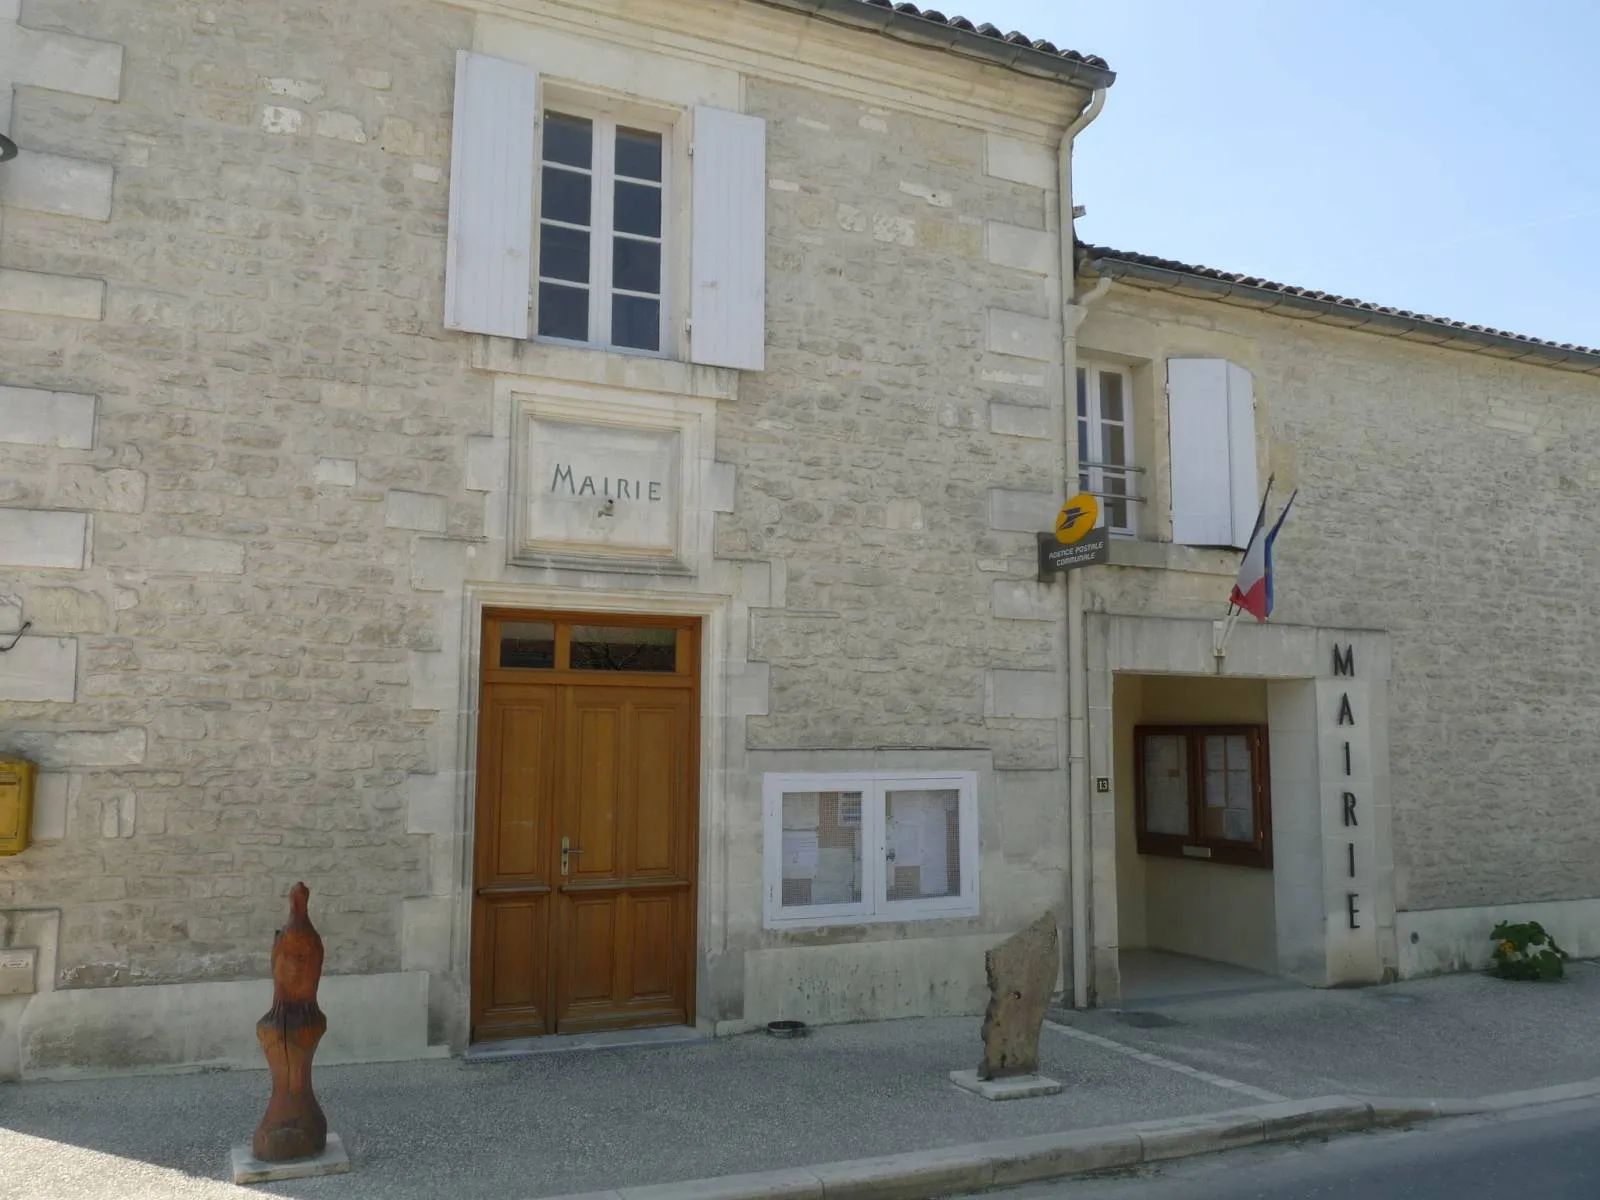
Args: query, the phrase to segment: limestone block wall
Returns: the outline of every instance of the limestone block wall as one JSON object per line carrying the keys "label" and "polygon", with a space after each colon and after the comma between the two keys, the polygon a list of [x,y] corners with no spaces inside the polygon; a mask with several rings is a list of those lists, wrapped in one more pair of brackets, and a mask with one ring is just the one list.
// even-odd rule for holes
{"label": "limestone block wall", "polygon": [[[1135,397],[1155,419],[1150,465],[1157,513],[1161,512],[1166,431],[1156,371],[1168,355],[1200,353],[1232,358],[1254,372],[1263,465],[1277,474],[1279,500],[1298,486],[1300,497],[1276,547],[1276,623],[1388,630],[1394,652],[1388,699],[1396,902],[1401,911],[1576,900],[1600,896],[1600,832],[1594,825],[1600,749],[1592,735],[1600,688],[1589,665],[1600,651],[1600,637],[1587,613],[1598,544],[1590,517],[1597,498],[1600,382],[1586,376],[1262,315],[1229,305],[1182,299],[1119,285],[1094,309],[1080,332],[1084,351],[1123,355],[1135,362]],[[1092,603],[1107,611],[1218,618],[1237,556],[1149,545],[1133,552],[1166,569],[1115,569],[1095,581]],[[1419,963],[1449,966],[1450,956],[1423,954]]]}
{"label": "limestone block wall", "polygon": [[38,758],[45,770],[33,849],[0,865],[0,907],[60,909],[59,984],[71,987],[262,976],[286,886],[306,878],[336,974],[400,968],[400,898],[428,890],[427,845],[404,829],[402,786],[411,772],[433,768],[435,713],[412,706],[409,654],[439,643],[438,603],[408,586],[415,493],[437,527],[481,532],[484,505],[462,490],[464,437],[487,426],[488,400],[463,369],[466,349],[440,328],[452,53],[469,35],[470,18],[444,5],[160,5],[31,0],[0,7],[0,60],[25,64],[4,86],[22,156],[0,169],[0,632],[32,623],[17,652],[0,657],[0,746]]}
{"label": "limestone block wall", "polygon": [[[433,1042],[463,1037],[472,774],[474,603],[601,602],[705,611],[714,640],[709,721],[702,919],[702,1017],[738,1021],[748,986],[764,997],[814,969],[781,956],[799,946],[912,935],[979,946],[1065,900],[1059,587],[1034,584],[1033,538],[1060,502],[1061,414],[1054,142],[1082,94],[750,4],[696,10],[709,40],[691,54],[694,85],[769,122],[768,370],[726,373],[446,333],[442,313],[455,52],[493,51],[472,8],[427,0],[149,5],[127,0],[0,1],[0,63],[72,63],[60,78],[18,72],[10,129],[26,152],[0,176],[0,637],[32,622],[15,656],[0,656],[0,746],[44,765],[35,846],[0,865],[0,909],[60,911],[54,989],[260,979],[288,885],[306,880],[332,975],[427,971]],[[799,936],[760,928],[760,779],[746,753],[874,753],[883,746],[983,762],[984,913],[973,919]],[[674,579],[506,565],[514,398],[554,379],[605,395],[662,397],[705,418],[696,575]],[[560,41],[567,68],[640,61],[642,87],[682,45],[683,10],[666,2],[574,32],[567,5],[525,2],[521,16]],[[916,951],[895,968],[909,1005],[936,954]],[[771,47],[829,64],[846,86],[812,82]],[[936,68],[971,73],[972,113],[962,113]],[[75,1050],[55,1039],[47,1069],[72,1070]],[[916,84],[884,100],[881,72]],[[58,999],[51,1013],[105,1010]]]}

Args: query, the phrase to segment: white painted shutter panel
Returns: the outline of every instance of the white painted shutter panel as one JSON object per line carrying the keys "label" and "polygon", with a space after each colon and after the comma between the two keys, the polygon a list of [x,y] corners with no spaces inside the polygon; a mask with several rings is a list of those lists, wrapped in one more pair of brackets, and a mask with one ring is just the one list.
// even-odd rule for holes
{"label": "white painted shutter panel", "polygon": [[535,129],[538,116],[537,74],[531,67],[460,50],[457,59],[446,277],[445,327],[452,329],[519,338],[527,338],[531,279]]}
{"label": "white painted shutter panel", "polygon": [[766,217],[765,123],[761,118],[700,106],[694,112],[692,191],[692,254],[690,358],[695,363],[759,371],[764,368]]}
{"label": "white painted shutter panel", "polygon": [[1247,549],[1260,508],[1255,429],[1255,411],[1252,376],[1248,370],[1231,362],[1227,364],[1232,526],[1232,546]]}
{"label": "white painted shutter panel", "polygon": [[1173,358],[1168,360],[1169,441],[1171,462],[1173,541],[1181,545],[1224,546],[1233,544],[1233,492],[1230,467],[1231,447],[1228,373],[1230,364],[1221,359]]}

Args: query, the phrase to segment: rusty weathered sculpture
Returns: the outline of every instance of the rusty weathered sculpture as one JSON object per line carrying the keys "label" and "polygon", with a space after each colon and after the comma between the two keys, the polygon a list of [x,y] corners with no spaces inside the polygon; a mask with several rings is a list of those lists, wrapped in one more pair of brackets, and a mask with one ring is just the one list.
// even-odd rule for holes
{"label": "rusty weathered sculpture", "polygon": [[1037,1074],[1040,1033],[1060,965],[1058,932],[1053,915],[1046,913],[1031,925],[987,953],[986,968],[991,997],[982,1030],[985,1051],[976,1078],[985,1081]]}
{"label": "rusty weathered sculpture", "polygon": [[327,1122],[312,1089],[312,1058],[328,1024],[316,1001],[324,957],[323,944],[307,913],[309,889],[298,882],[290,892],[290,920],[273,941],[272,964],[274,988],[272,1009],[257,1023],[257,1038],[268,1060],[273,1088],[267,1111],[252,1140],[253,1155],[262,1162],[278,1162],[318,1156],[327,1145]]}

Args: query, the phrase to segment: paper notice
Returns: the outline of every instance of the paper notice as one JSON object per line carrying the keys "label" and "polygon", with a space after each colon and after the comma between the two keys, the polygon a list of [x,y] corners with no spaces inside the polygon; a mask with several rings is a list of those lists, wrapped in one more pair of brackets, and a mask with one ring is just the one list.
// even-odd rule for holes
{"label": "paper notice", "polygon": [[815,832],[785,831],[782,839],[783,877],[787,879],[813,878],[817,872],[819,857],[819,835]]}

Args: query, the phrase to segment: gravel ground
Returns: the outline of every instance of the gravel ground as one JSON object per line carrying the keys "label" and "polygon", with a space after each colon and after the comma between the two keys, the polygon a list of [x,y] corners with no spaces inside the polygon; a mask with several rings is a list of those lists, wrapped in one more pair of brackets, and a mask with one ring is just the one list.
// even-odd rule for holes
{"label": "gravel ground", "polygon": [[512,1200],[639,1183],[667,1182],[1226,1109],[1254,1102],[1231,1091],[1046,1030],[1042,1067],[1068,1086],[1059,1096],[996,1104],[957,1090],[946,1078],[948,1070],[976,1065],[980,1048],[977,1019],[899,1021],[818,1029],[805,1040],[781,1041],[760,1035],[668,1047],[592,1051],[468,1065],[457,1060],[329,1068],[316,1072],[319,1099],[354,1160],[351,1174],[240,1190],[225,1182],[229,1147],[248,1138],[265,1105],[265,1072],[229,1072],[0,1087],[0,1197],[51,1200],[241,1197],[249,1193],[349,1200]]}
{"label": "gravel ground", "polygon": [[1185,1064],[1295,1098],[1340,1094],[1463,1098],[1600,1078],[1600,964],[1574,961],[1560,983],[1512,983],[1481,974],[1447,976],[1373,988],[1338,990],[1297,989],[1130,1006],[1123,1012],[1053,1013],[1053,1019]]}

